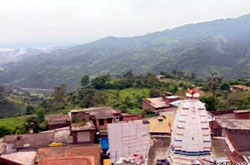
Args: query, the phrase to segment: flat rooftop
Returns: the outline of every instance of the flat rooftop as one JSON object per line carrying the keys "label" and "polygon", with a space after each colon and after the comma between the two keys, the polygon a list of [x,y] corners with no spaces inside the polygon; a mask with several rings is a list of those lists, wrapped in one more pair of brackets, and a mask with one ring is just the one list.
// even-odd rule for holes
{"label": "flat rooftop", "polygon": [[216,120],[219,125],[223,128],[225,128],[233,130],[250,130],[250,119],[245,120],[239,119],[231,119],[221,118],[217,118]]}
{"label": "flat rooftop", "polygon": [[[57,147],[52,147],[40,148],[37,153],[36,162],[39,162],[39,165],[42,164],[42,165],[46,164],[54,165],[53,163],[58,159],[60,159],[60,163],[65,164],[66,164],[71,161],[76,163],[76,165],[91,165],[93,164],[89,164],[89,158],[86,157],[93,157],[95,164],[99,165],[101,160],[100,158],[101,154],[101,149],[100,145],[92,144],[83,144],[81,145],[73,145]],[[81,161],[85,162],[85,164],[79,163]]]}
{"label": "flat rooftop", "polygon": [[[167,152],[168,152],[171,140],[171,139],[170,135],[169,137],[162,137],[152,138],[150,147],[149,154],[148,164],[156,164],[157,160],[160,159],[167,159]],[[225,138],[212,138],[212,157],[215,159],[221,158],[226,159],[228,159],[228,154],[230,151],[224,139]]]}
{"label": "flat rooftop", "polygon": [[1,155],[1,157],[7,160],[9,160],[20,164],[29,165],[33,165],[33,162],[35,158],[36,154],[36,152],[34,151],[21,151],[23,152],[18,152],[7,154]]}
{"label": "flat rooftop", "polygon": [[85,109],[75,110],[71,110],[71,113],[85,112],[90,114],[91,116],[95,116],[96,119],[102,119],[113,118],[115,114],[120,114],[120,112],[115,110],[111,107],[93,107],[91,108]]}
{"label": "flat rooftop", "polygon": [[152,133],[162,133],[171,134],[171,131],[175,117],[175,113],[168,113],[167,115],[163,116],[163,115],[156,118],[153,118],[147,121],[151,122],[150,123],[150,127],[149,132]]}
{"label": "flat rooftop", "polygon": [[170,107],[170,105],[166,103],[166,101],[161,97],[157,97],[159,98],[148,98],[144,100],[146,101],[155,108],[165,108]]}
{"label": "flat rooftop", "polygon": [[234,110],[236,111],[232,111],[235,113],[250,113],[250,110]]}

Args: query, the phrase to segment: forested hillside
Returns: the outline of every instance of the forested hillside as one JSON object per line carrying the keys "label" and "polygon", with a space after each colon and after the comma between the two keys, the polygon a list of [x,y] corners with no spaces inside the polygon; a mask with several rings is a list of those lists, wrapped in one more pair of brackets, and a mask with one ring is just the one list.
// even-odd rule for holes
{"label": "forested hillside", "polygon": [[124,38],[109,37],[87,44],[64,49],[60,49],[45,53],[41,53],[35,56],[30,56],[22,60],[15,63],[6,64],[1,67],[5,68],[4,72],[0,72],[0,83],[14,83],[20,86],[25,87],[52,88],[60,84],[64,83],[70,88],[76,88],[82,75],[89,75],[93,77],[107,73],[112,75],[121,74],[131,70],[135,73],[145,73],[149,71],[156,73],[163,72],[171,72],[174,70],[188,72],[195,72],[199,78],[207,77],[215,72],[228,79],[243,78],[250,78],[250,15],[246,15],[235,19],[217,20],[203,23],[187,25],[169,30],[158,32],[136,37]]}

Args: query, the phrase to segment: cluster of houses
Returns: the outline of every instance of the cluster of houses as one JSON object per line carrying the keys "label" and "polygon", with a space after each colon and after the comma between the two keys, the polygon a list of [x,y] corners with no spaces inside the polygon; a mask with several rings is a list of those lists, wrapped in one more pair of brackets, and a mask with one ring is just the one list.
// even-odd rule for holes
{"label": "cluster of houses", "polygon": [[[175,121],[180,119],[178,111],[184,111],[191,107],[183,107],[183,99],[168,92],[161,97],[143,99],[142,108],[155,112],[155,117],[144,118],[140,115],[131,115],[122,113],[110,107],[99,107],[77,110],[72,110],[66,115],[50,115],[46,116],[49,130],[35,134],[7,135],[3,138],[0,147],[0,164],[13,165],[29,165],[33,164],[44,165],[65,165],[70,164],[79,165],[83,165],[138,164],[154,164],[161,165],[170,164],[169,159],[169,152],[172,148],[174,136],[179,133],[173,133],[173,128],[184,129],[182,127],[176,126]],[[197,163],[200,164],[234,162],[245,162],[250,163],[250,111],[246,110],[242,111],[228,111],[208,113],[208,119],[202,122],[208,122],[209,137],[211,135],[211,150],[208,146],[207,149],[213,159],[209,162],[201,160]],[[191,130],[196,128],[186,127]],[[175,155],[171,157],[176,159]],[[202,109],[197,108],[197,111]]]}

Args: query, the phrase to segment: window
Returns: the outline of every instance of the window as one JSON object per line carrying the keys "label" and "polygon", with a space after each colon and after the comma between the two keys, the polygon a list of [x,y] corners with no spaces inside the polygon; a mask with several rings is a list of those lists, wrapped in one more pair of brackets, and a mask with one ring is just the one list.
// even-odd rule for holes
{"label": "window", "polygon": [[107,121],[107,123],[112,123],[112,118],[108,118]]}
{"label": "window", "polygon": [[100,126],[104,125],[104,119],[99,119],[99,124]]}

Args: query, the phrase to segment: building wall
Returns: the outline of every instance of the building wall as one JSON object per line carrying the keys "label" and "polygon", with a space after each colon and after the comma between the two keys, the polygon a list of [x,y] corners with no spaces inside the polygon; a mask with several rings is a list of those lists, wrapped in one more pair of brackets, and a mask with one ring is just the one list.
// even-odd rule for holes
{"label": "building wall", "polygon": [[[74,144],[81,143],[94,143],[95,135],[95,131],[74,131],[72,132],[73,142]],[[78,141],[82,139],[78,139],[79,134],[83,136],[89,135],[88,136],[90,137],[86,138],[82,138],[85,139],[89,139],[89,141],[84,142]]]}
{"label": "building wall", "polygon": [[237,149],[238,151],[242,152],[246,151],[250,151],[250,142],[249,144],[250,136],[250,130],[226,130],[226,133],[229,134],[233,143]]}
{"label": "building wall", "polygon": [[171,99],[167,98],[166,101],[168,103],[169,103],[180,100],[180,98],[169,98]]}
{"label": "building wall", "polygon": [[142,118],[142,116],[140,115],[130,115],[126,116],[123,116],[123,121],[127,121],[138,120]]}
{"label": "building wall", "polygon": [[154,110],[156,109],[145,100],[143,100],[142,104],[142,108],[146,110],[156,111]]}
{"label": "building wall", "polygon": [[[108,119],[96,119],[96,126],[97,130],[107,130],[107,124],[110,124],[110,123],[108,123]],[[104,124],[103,122],[103,125],[101,125],[100,120],[103,120]],[[114,120],[112,117],[112,122],[111,123],[115,123],[114,122]]]}
{"label": "building wall", "polygon": [[66,123],[62,124],[52,124],[54,125],[50,124],[52,125],[48,124],[48,129],[51,130],[52,130],[60,128],[66,127],[70,125],[70,123]]}
{"label": "building wall", "polygon": [[73,112],[71,113],[72,121],[73,123],[74,119],[82,120],[89,121],[90,119],[90,115],[88,113],[82,112]]}
{"label": "building wall", "polygon": [[249,119],[249,112],[245,112],[247,113],[235,113],[235,119]]}
{"label": "building wall", "polygon": [[0,164],[3,165],[22,165],[22,164],[15,162],[14,162],[10,160],[5,159],[1,157],[0,158]]}
{"label": "building wall", "polygon": [[208,124],[210,124],[211,134],[212,132],[213,136],[223,136],[223,130],[220,126],[216,121],[212,121]]}

